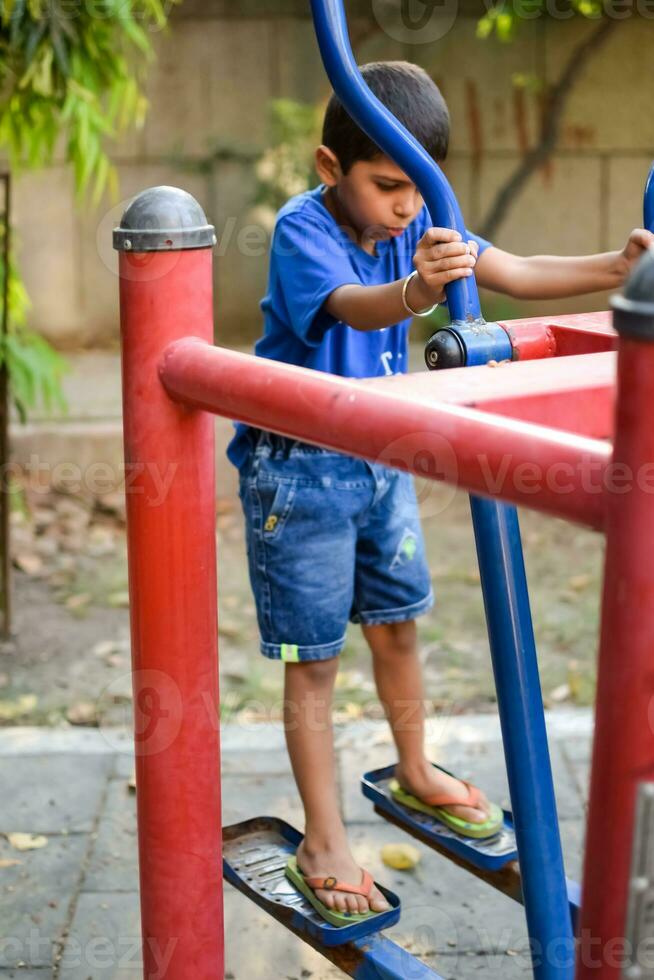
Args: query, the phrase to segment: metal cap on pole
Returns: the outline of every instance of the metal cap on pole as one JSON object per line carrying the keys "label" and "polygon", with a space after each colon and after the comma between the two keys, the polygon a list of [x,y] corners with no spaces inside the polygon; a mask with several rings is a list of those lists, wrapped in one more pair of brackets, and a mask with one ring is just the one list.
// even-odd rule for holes
{"label": "metal cap on pole", "polygon": [[162,185],[147,189],[134,198],[123,214],[120,225],[113,233],[113,246],[115,250],[140,252],[163,251],[176,251],[212,247],[217,242],[214,226],[208,223],[202,207],[188,192],[172,186]]}

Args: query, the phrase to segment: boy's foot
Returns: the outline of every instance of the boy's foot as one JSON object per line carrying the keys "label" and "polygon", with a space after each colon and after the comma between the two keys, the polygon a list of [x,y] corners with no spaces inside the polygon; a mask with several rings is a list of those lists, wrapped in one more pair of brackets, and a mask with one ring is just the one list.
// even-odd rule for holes
{"label": "boy's foot", "polygon": [[[459,780],[436,768],[432,764],[425,760],[424,764],[410,769],[397,764],[395,771],[395,777],[402,789],[421,800],[426,800],[439,794],[467,800],[469,793],[467,787]],[[442,808],[450,814],[469,823],[483,823],[488,820],[491,814],[490,804],[485,795],[481,794],[476,807],[451,805]]]}
{"label": "boy's foot", "polygon": [[[297,849],[297,866],[306,877],[325,877],[332,876],[342,882],[346,882],[359,886],[363,879],[363,873],[352,857],[346,843],[339,847],[312,847],[304,838]],[[315,897],[329,908],[339,912],[365,913],[369,911],[380,912],[388,910],[390,906],[379,890],[374,885],[368,899],[361,895],[323,889],[315,889]]]}

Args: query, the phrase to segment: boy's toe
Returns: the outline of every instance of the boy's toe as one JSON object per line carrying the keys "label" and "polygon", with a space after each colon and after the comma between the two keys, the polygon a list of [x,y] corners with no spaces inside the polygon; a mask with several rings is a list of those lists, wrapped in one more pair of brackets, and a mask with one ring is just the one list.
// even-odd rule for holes
{"label": "boy's toe", "polygon": [[385,911],[390,907],[387,901],[378,889],[374,889],[369,898],[369,906],[372,911],[379,912]]}
{"label": "boy's toe", "polygon": [[340,912],[347,912],[347,902],[345,894],[336,894],[333,899],[336,910]]}

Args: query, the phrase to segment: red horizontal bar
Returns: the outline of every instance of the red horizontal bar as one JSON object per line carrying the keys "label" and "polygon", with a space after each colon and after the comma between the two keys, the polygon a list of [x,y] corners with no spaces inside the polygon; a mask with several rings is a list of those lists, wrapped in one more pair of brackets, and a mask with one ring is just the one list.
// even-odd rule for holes
{"label": "red horizontal bar", "polygon": [[455,369],[434,373],[428,372],[365,380],[363,384],[376,387],[382,386],[416,401],[437,401],[474,407],[500,415],[596,438],[607,438],[612,435],[614,419],[616,355],[611,352],[510,363]]}
{"label": "red horizontal bar", "polygon": [[594,353],[617,349],[617,335],[612,327],[612,313],[603,311],[599,312],[527,318],[503,322],[499,324],[507,331],[513,347],[514,359],[522,361],[526,360]]}
{"label": "red horizontal bar", "polygon": [[439,399],[439,373],[408,376],[408,382],[432,378],[433,398],[413,397],[409,389],[398,390],[394,377],[375,383],[343,378],[212,346],[192,337],[172,343],[165,352],[159,375],[170,396],[185,404],[344,453],[381,462],[425,477],[455,484],[472,493],[501,498],[596,528],[603,527],[603,478],[612,448],[606,443],[444,402]]}

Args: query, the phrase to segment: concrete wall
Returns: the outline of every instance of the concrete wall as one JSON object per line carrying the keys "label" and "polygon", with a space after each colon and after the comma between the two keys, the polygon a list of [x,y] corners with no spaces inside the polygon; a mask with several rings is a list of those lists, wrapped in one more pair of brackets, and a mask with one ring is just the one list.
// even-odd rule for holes
{"label": "concrete wall", "polygon": [[[130,197],[147,186],[164,182],[184,187],[197,197],[223,237],[216,263],[216,336],[229,344],[247,344],[259,331],[258,302],[265,287],[266,255],[245,254],[237,232],[247,223],[254,185],[251,163],[212,159],[220,148],[258,154],[266,145],[268,99],[281,96],[314,102],[328,93],[305,2],[297,0],[241,0],[238,5],[222,0],[187,0],[174,17],[171,33],[156,37],[157,60],[147,84],[151,108],[144,129],[117,144],[113,154],[121,179],[121,201],[104,201],[96,212],[78,210],[73,201],[71,173],[61,162],[44,173],[22,176],[16,186],[14,219],[21,248],[21,265],[33,303],[33,324],[59,347],[114,346],[118,338],[116,265],[110,234]],[[560,144],[550,166],[533,176],[495,239],[498,246],[519,252],[585,253],[620,246],[630,229],[641,222],[642,187],[654,152],[654,113],[651,108],[654,85],[654,20],[631,17],[617,24],[613,35],[585,70],[566,111]],[[574,21],[527,21],[513,45],[475,39],[476,16],[463,6],[449,31],[431,44],[404,44],[379,31],[355,47],[358,59],[406,58],[424,65],[441,84],[451,109],[453,128],[452,151],[446,167],[470,227],[475,230],[501,184],[538,134],[539,102],[537,94],[517,94],[511,78],[516,74],[540,73],[555,81],[570,50],[592,24]],[[606,305],[604,295],[549,304],[549,309],[597,309]],[[370,0],[349,5],[357,30],[364,30],[370,15]]]}

